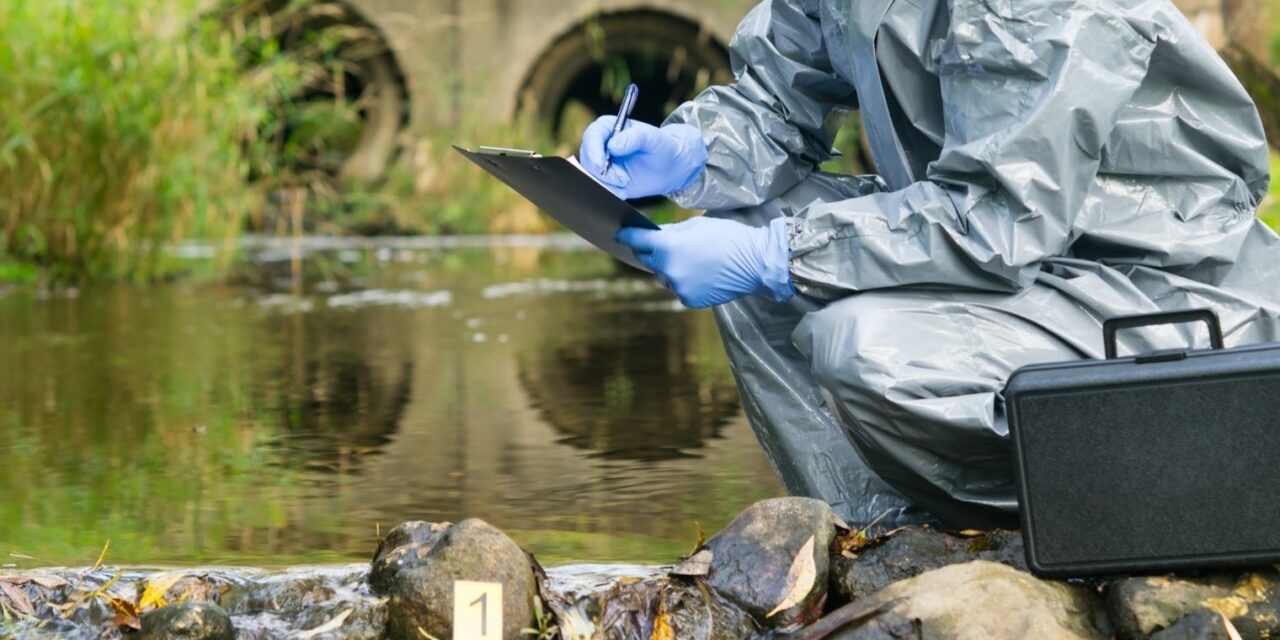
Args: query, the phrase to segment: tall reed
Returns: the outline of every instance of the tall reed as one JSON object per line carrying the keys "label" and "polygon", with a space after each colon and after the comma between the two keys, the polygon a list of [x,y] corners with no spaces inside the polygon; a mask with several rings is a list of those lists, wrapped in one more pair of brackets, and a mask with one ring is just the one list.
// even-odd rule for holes
{"label": "tall reed", "polygon": [[213,24],[194,20],[196,0],[3,0],[0,9],[0,155],[0,262],[35,264],[54,279],[121,278],[145,280],[164,276],[171,269],[164,250],[169,243],[191,235],[228,240],[238,230],[243,216],[259,204],[260,192],[248,185],[246,154],[263,111],[238,66],[231,37]]}

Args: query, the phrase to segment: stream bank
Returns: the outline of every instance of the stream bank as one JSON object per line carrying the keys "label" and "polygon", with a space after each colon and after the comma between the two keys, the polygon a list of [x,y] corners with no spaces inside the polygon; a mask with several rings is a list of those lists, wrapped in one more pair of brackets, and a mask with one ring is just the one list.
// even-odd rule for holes
{"label": "stream bank", "polygon": [[567,565],[547,570],[501,531],[476,518],[456,523],[406,522],[383,535],[371,563],[268,570],[222,568],[158,569],[129,568],[43,569],[0,573],[0,603],[6,612],[0,638],[186,638],[208,640],[271,638],[453,638],[455,625],[478,622],[454,618],[456,581],[502,585],[493,602],[480,598],[461,608],[462,615],[490,616],[501,610],[500,628],[483,637],[639,640],[773,638],[865,640],[904,639],[1189,639],[1266,638],[1280,632],[1276,568],[1201,574],[1193,577],[1155,576],[1073,581],[1039,580],[1026,571],[1020,535],[1010,531],[948,533],[921,526],[875,532],[848,530],[823,502],[803,498],[775,498],[756,503],[674,565]]}

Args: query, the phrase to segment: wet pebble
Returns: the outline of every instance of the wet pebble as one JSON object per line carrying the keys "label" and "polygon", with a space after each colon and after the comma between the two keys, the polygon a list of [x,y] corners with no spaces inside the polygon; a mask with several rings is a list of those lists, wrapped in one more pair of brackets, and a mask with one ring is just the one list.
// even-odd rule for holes
{"label": "wet pebble", "polygon": [[142,616],[140,633],[141,640],[235,640],[235,631],[230,618],[226,612],[218,606],[207,602],[182,602],[159,608]]}
{"label": "wet pebble", "polygon": [[[1024,547],[1021,536],[1017,531],[998,530],[971,536],[952,535],[927,527],[909,526],[859,547],[838,551],[831,560],[831,584],[834,598],[840,602],[848,602],[868,597],[892,583],[945,566],[979,560],[993,561],[1026,571]],[[836,542],[842,548],[847,536]]]}
{"label": "wet pebble", "polygon": [[1198,578],[1182,578],[1170,576],[1135,577],[1118,580],[1107,586],[1106,595],[1108,611],[1117,628],[1118,636],[1123,639],[1144,638],[1157,631],[1171,627],[1186,615],[1198,611],[1211,611],[1226,616],[1244,638],[1280,637],[1280,572],[1273,568],[1235,574],[1221,574]]}

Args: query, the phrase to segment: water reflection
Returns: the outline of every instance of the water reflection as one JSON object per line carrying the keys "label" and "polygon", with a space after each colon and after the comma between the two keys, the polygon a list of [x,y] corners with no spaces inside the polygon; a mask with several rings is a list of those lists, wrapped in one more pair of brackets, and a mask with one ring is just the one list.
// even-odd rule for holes
{"label": "water reflection", "polygon": [[545,559],[661,561],[688,549],[698,522],[708,530],[723,524],[749,501],[781,492],[740,411],[710,314],[672,312],[666,294],[644,280],[624,275],[598,253],[535,248],[339,247],[309,255],[302,287],[274,267],[231,286],[110,287],[83,291],[78,298],[12,293],[0,304],[0,546],[38,558],[26,564],[91,563],[107,539],[116,562],[249,563],[359,559],[370,553],[375,530],[406,519],[455,520],[470,516],[487,518]]}
{"label": "water reflection", "polygon": [[618,309],[600,305],[582,305],[562,330],[541,340],[539,346],[520,359],[520,380],[544,420],[566,436],[561,441],[605,456],[641,460],[657,460],[691,455],[740,411],[735,390],[729,380],[704,375],[705,353],[701,353],[697,323],[685,313],[647,313],[634,308]]}

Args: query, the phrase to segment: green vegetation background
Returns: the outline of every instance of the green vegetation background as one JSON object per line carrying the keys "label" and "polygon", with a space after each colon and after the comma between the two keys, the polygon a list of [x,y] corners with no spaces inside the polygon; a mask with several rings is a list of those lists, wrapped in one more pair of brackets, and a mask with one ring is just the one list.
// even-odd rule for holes
{"label": "green vegetation background", "polygon": [[[530,123],[514,123],[498,130],[464,124],[437,137],[406,141],[406,157],[381,184],[337,189],[280,160],[280,131],[327,132],[315,139],[330,140],[355,126],[355,113],[338,108],[326,114],[287,108],[309,83],[326,82],[329,60],[307,63],[279,53],[271,42],[236,36],[219,21],[198,19],[197,0],[7,0],[0,4],[0,73],[7,87],[0,95],[0,281],[154,280],[172,276],[179,268],[166,249],[182,239],[201,238],[226,247],[244,229],[275,233],[539,233],[553,226],[529,204],[449,153],[453,140],[507,140],[533,148],[572,152],[572,143],[551,140]],[[1280,184],[1275,182],[1259,214],[1267,223],[1280,226]],[[1273,63],[1280,63],[1280,24],[1274,27]],[[832,169],[858,170],[852,152]],[[304,221],[288,216],[290,203],[309,212]],[[295,151],[315,142],[290,140],[282,143]],[[846,133],[840,145],[853,152],[854,138]],[[669,208],[657,212],[668,220],[683,213]],[[1280,155],[1272,154],[1273,175],[1280,166]]]}

